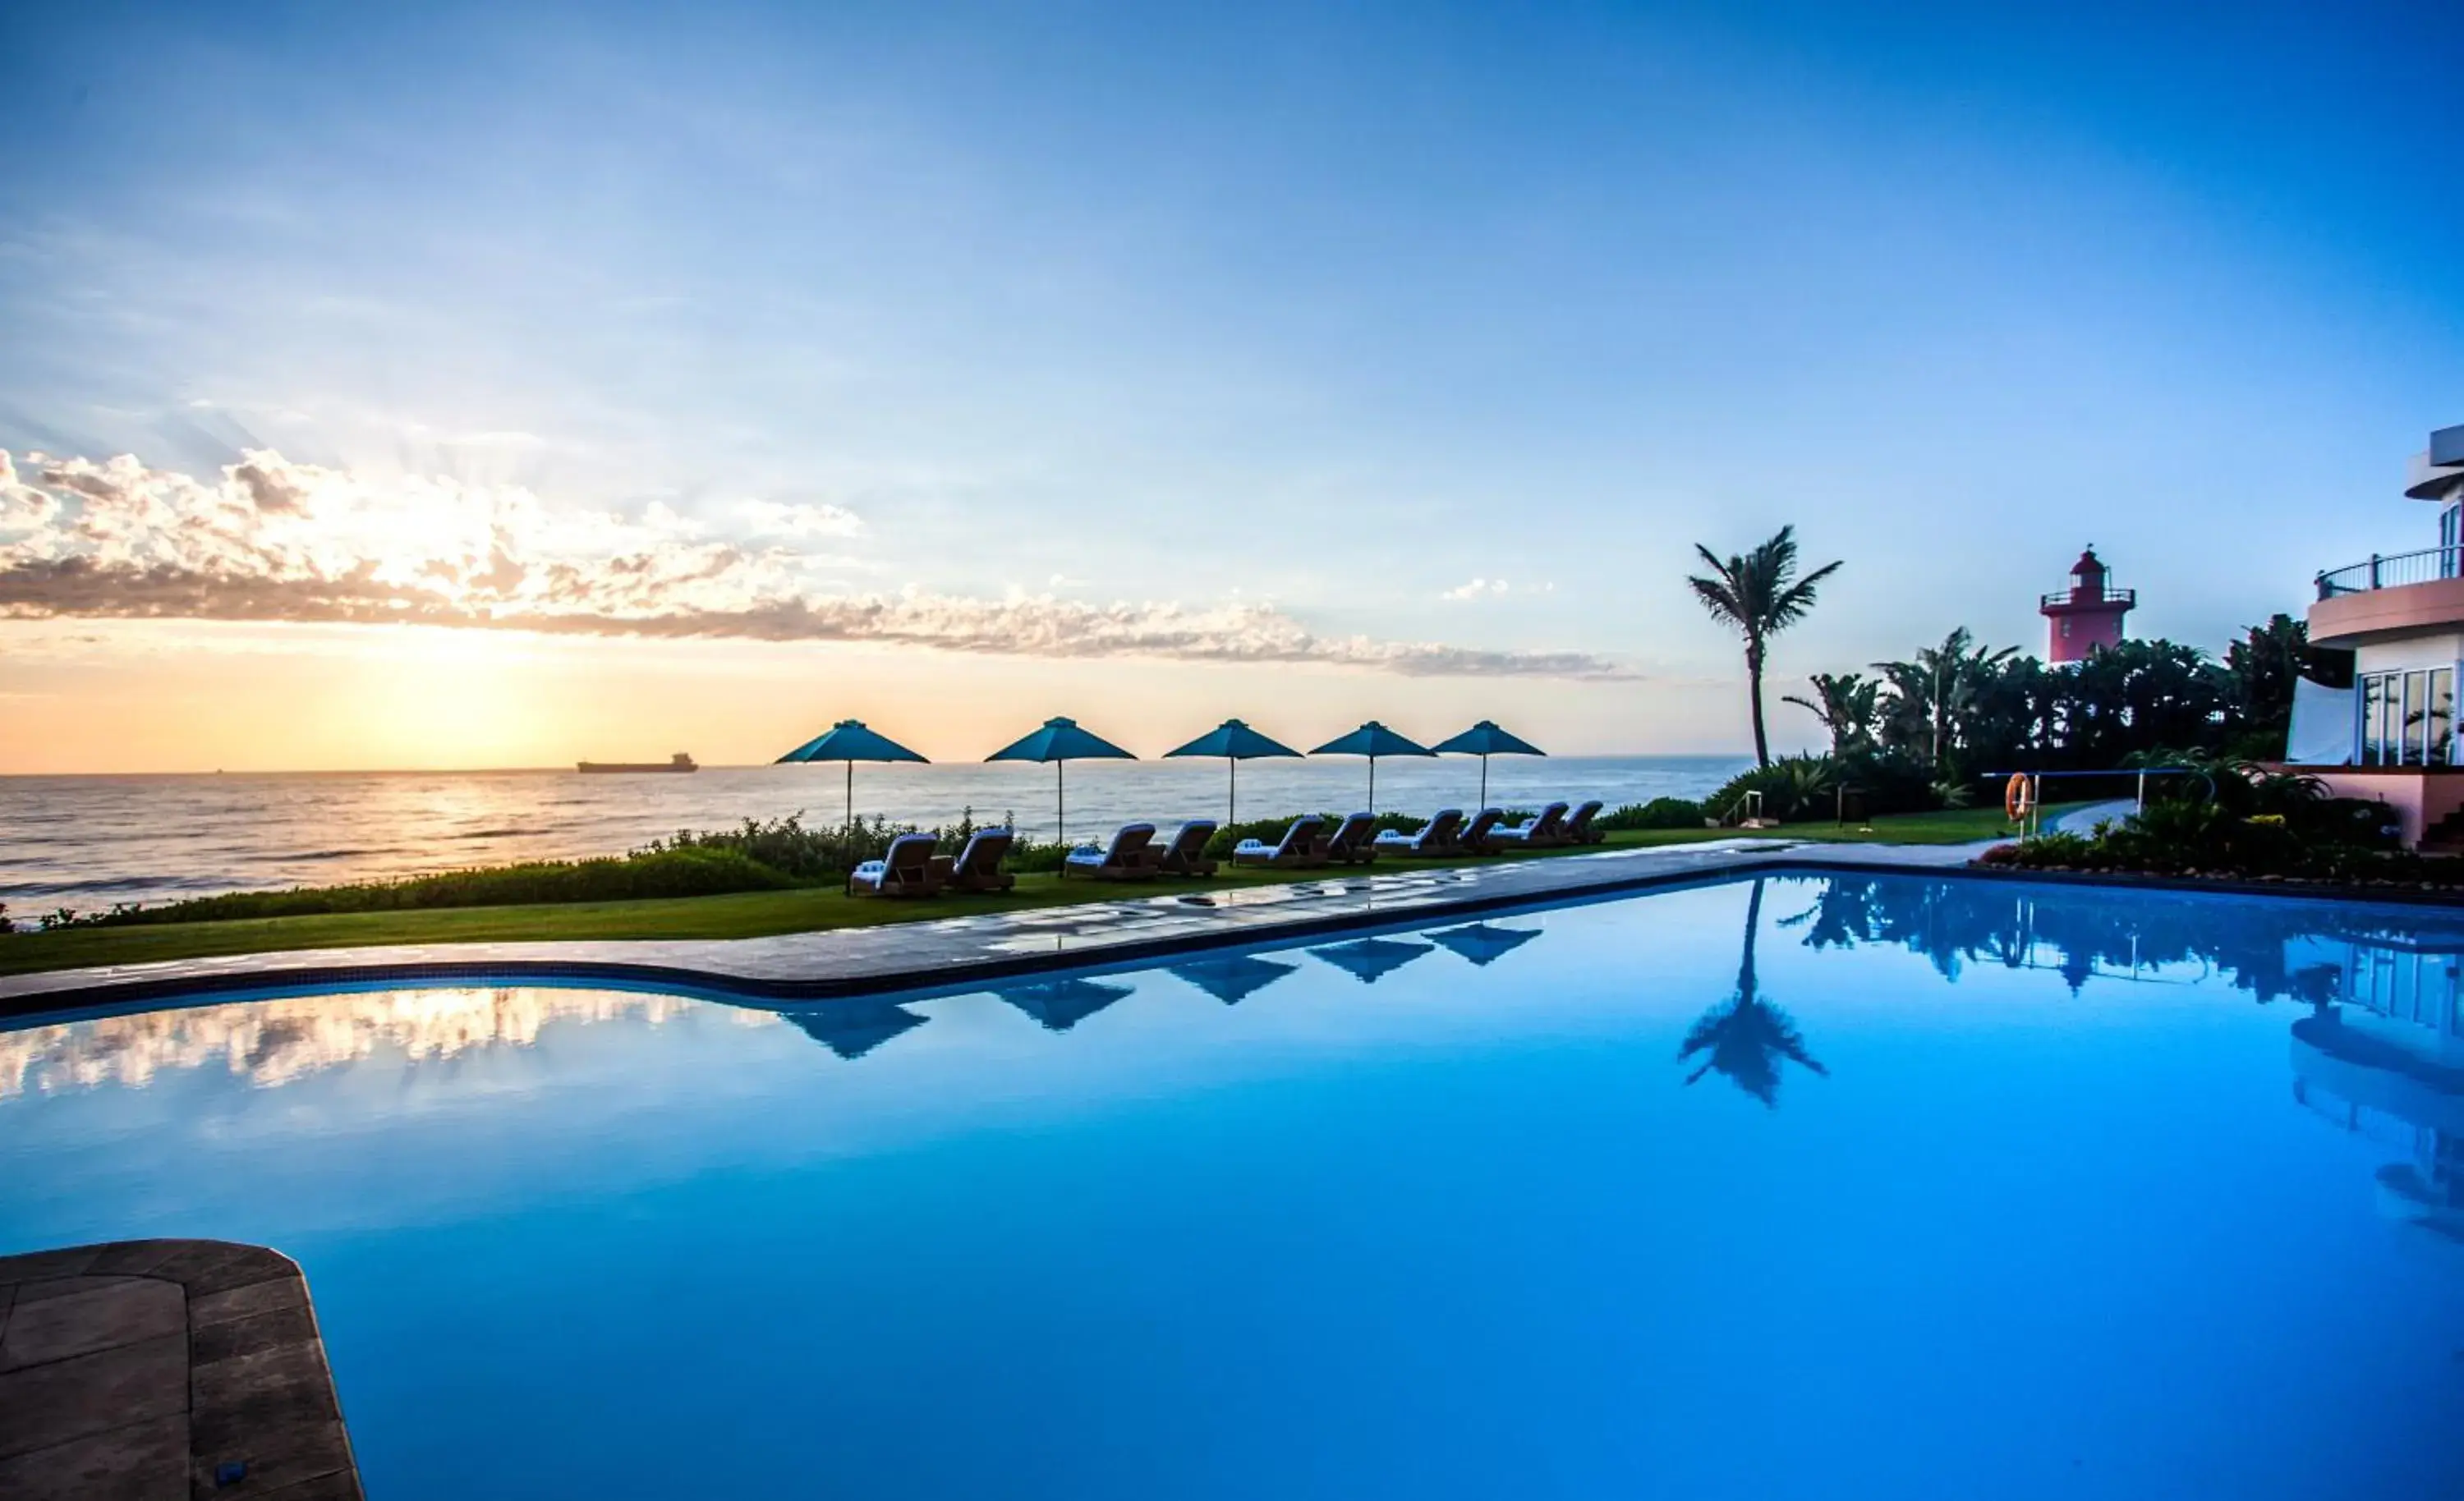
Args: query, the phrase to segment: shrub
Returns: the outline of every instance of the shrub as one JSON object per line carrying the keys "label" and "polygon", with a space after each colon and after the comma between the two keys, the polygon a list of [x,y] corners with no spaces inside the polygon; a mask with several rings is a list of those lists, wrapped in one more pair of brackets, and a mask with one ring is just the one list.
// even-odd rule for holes
{"label": "shrub", "polygon": [[107,912],[78,916],[63,912],[45,918],[45,928],[130,925],[411,909],[636,900],[708,895],[790,887],[800,883],[785,874],[734,851],[719,849],[669,849],[620,858],[526,864],[445,873],[395,881],[224,895],[186,900],[150,907],[122,904]]}
{"label": "shrub", "polygon": [[[2382,805],[2328,798],[2309,790],[2273,784],[2306,780],[2248,774],[2236,768],[2219,778],[2216,797],[2199,794],[2157,799],[2120,823],[2101,823],[2091,836],[2045,835],[1986,852],[1983,863],[2019,868],[2106,870],[2370,882],[2464,884],[2464,866],[2390,849],[2389,814]],[[2237,812],[2265,803],[2275,803],[2275,811]]]}
{"label": "shrub", "polygon": [[[841,879],[862,861],[880,859],[895,837],[915,831],[910,825],[891,825],[886,819],[859,817],[841,826],[806,827],[800,813],[763,822],[749,817],[733,829],[701,831],[680,830],[669,839],[657,839],[630,853],[636,858],[685,852],[724,852],[738,855],[794,878],[815,882]],[[963,827],[973,828],[970,809]]]}
{"label": "shrub", "polygon": [[1707,815],[1727,823],[1747,816],[1749,794],[1760,792],[1762,816],[1782,821],[1806,819],[1832,814],[1836,805],[1832,798],[1839,767],[1831,757],[1802,755],[1782,758],[1766,767],[1753,768],[1737,775],[1704,801]]}
{"label": "shrub", "polygon": [[1609,832],[1698,828],[1703,828],[1707,818],[1704,803],[1683,798],[1663,796],[1643,804],[1627,804],[1595,819],[1594,827]]}

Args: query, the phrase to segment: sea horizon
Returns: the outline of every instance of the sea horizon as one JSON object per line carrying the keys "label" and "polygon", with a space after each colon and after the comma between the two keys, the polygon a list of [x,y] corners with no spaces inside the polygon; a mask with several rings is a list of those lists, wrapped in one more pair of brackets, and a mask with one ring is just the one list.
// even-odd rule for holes
{"label": "sea horizon", "polygon": [[[707,766],[694,772],[583,773],[570,767],[457,771],[32,773],[0,777],[0,822],[12,836],[0,849],[0,903],[19,926],[60,908],[81,913],[231,892],[387,880],[479,866],[618,855],[675,833],[802,815],[809,823],[836,824],[847,812],[844,765]],[[1056,837],[1053,769],[1030,763],[856,764],[854,814],[930,829],[970,815],[979,825],[1014,814],[1022,835],[1045,841]],[[1662,796],[1703,797],[1752,762],[1749,755],[1493,757],[1487,772],[1487,802],[1513,808],[1596,797],[1612,808]],[[1222,761],[1186,759],[1073,762],[1066,774],[1068,837],[1097,838],[1123,822],[1225,817],[1229,780]],[[1237,804],[1242,820],[1353,810],[1367,798],[1368,768],[1358,759],[1331,757],[1243,763]],[[1419,813],[1479,806],[1481,769],[1476,757],[1380,759],[1376,772],[1377,809]]]}

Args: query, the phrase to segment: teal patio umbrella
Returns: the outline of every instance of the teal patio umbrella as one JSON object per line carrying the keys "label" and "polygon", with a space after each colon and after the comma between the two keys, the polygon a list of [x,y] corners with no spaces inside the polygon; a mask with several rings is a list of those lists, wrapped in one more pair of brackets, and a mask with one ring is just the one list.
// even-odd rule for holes
{"label": "teal patio umbrella", "polygon": [[1049,1032],[1067,1032],[1087,1017],[1135,992],[1133,986],[1075,977],[1016,985],[996,990],[993,994],[1029,1015]]}
{"label": "teal patio umbrella", "polygon": [[1056,770],[1056,820],[1059,841],[1066,844],[1066,790],[1063,770],[1067,760],[1098,758],[1136,759],[1133,754],[1080,728],[1073,719],[1055,716],[1030,734],[986,757],[987,762],[1008,760],[1054,763]]}
{"label": "teal patio umbrella", "polygon": [[1375,816],[1375,768],[1377,757],[1407,755],[1429,757],[1438,752],[1390,729],[1378,722],[1371,720],[1353,731],[1312,750],[1310,754],[1355,754],[1367,757],[1369,766],[1369,812]]}
{"label": "teal patio umbrella", "polygon": [[1230,779],[1227,800],[1226,828],[1237,822],[1237,767],[1239,760],[1270,757],[1299,757],[1301,753],[1248,727],[1240,719],[1228,719],[1216,729],[1164,754],[1167,758],[1192,756],[1225,758]]}
{"label": "teal patio umbrella", "polygon": [[1484,968],[1519,946],[1539,937],[1541,932],[1536,929],[1504,927],[1485,923],[1475,924],[1430,932],[1428,938],[1476,966]]}
{"label": "teal patio umbrella", "polygon": [[1435,950],[1433,944],[1381,937],[1375,937],[1306,950],[1314,956],[1351,973],[1365,984],[1374,984],[1389,973]]}
{"label": "teal patio umbrella", "polygon": [[1492,754],[1522,754],[1545,756],[1546,752],[1504,729],[1492,721],[1483,720],[1468,729],[1441,743],[1433,749],[1439,753],[1464,753],[1480,755],[1482,768],[1480,798],[1480,807],[1486,807],[1485,788],[1488,757]]}
{"label": "teal patio umbrella", "polygon": [[1236,954],[1194,959],[1166,967],[1169,972],[1184,980],[1227,1005],[1237,1004],[1249,995],[1299,970],[1300,967],[1249,954]]}
{"label": "teal patio umbrella", "polygon": [[847,823],[852,826],[852,766],[858,761],[929,763],[927,758],[869,729],[861,722],[850,718],[837,723],[828,730],[785,754],[773,764],[843,761],[847,769]]}
{"label": "teal patio umbrella", "polygon": [[879,1001],[832,1001],[820,1006],[781,1012],[790,1023],[844,1059],[852,1061],[930,1018]]}

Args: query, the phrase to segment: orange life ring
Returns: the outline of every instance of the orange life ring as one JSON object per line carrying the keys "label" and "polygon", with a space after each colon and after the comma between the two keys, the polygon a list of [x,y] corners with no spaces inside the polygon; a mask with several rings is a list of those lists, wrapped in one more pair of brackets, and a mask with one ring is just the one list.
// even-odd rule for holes
{"label": "orange life ring", "polygon": [[2006,817],[2013,823],[2023,823],[2031,806],[2030,792],[2030,780],[2025,773],[2013,773],[2006,785],[2005,804]]}

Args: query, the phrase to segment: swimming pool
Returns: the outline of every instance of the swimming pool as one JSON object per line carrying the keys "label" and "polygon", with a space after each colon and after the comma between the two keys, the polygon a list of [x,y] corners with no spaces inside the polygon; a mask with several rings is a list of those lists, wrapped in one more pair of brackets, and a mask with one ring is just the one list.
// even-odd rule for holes
{"label": "swimming pool", "polygon": [[914,1001],[771,1012],[674,997],[539,989],[394,991],[198,1007],[0,1033],[0,1251],[140,1234],[216,1236],[275,1245],[306,1268],[371,1495],[1424,1496],[2432,1496],[2464,1494],[2464,918],[2434,911],[1894,877],[1775,877]]}

